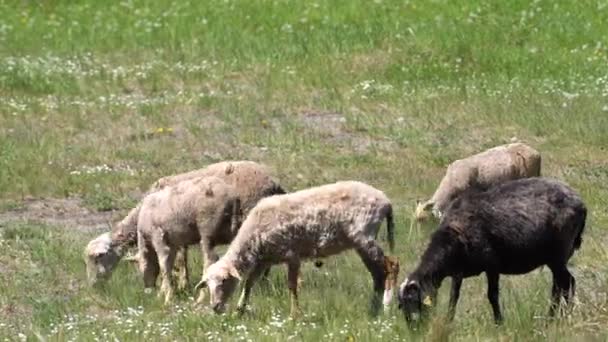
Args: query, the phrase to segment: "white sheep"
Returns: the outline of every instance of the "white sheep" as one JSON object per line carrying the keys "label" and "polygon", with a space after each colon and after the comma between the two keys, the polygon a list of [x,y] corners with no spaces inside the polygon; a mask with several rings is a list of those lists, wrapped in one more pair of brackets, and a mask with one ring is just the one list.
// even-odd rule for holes
{"label": "white sheep", "polygon": [[123,254],[123,247],[112,248],[112,242],[110,232],[105,232],[89,242],[85,248],[84,255],[86,262],[88,278],[89,282],[93,285],[98,281],[107,279],[111,274],[116,264]]}
{"label": "white sheep", "polygon": [[299,311],[297,288],[300,267],[302,260],[326,257],[354,248],[363,261],[373,278],[375,294],[373,298],[372,310],[377,310],[385,285],[385,260],[383,251],[375,239],[382,221],[386,218],[388,239],[392,251],[394,227],[391,202],[384,193],[364,183],[353,181],[345,181],[282,195],[272,196],[261,200],[244,221],[237,235],[222,258],[208,268],[196,288],[209,287],[211,305],[216,313],[224,312],[226,302],[232,294],[241,275],[247,276],[238,305],[240,313],[245,309],[252,286],[263,270],[274,264],[286,263],[288,267],[288,285],[291,296],[291,315],[296,316]]}
{"label": "white sheep", "polygon": [[200,243],[205,268],[217,258],[213,250],[215,245],[229,243],[234,237],[240,225],[240,201],[233,186],[226,183],[220,178],[212,176],[185,180],[148,195],[143,199],[139,212],[137,227],[140,271],[143,273],[144,285],[147,289],[155,286],[159,271],[161,275],[161,286],[159,295],[165,294],[165,304],[170,302],[174,293],[174,287],[172,279],[172,270],[178,249]]}
{"label": "white sheep", "polygon": [[[243,217],[262,198],[270,195],[285,193],[266,166],[252,161],[227,161],[209,165],[205,168],[171,176],[164,177],[156,181],[146,193],[150,194],[181,181],[199,177],[216,176],[235,187],[241,202]],[[98,280],[107,279],[111,276],[111,272],[115,267],[129,247],[137,245],[137,223],[141,202],[131,210],[125,218],[112,227],[111,241],[104,244],[106,250],[97,249],[93,255],[85,251],[85,261],[87,265],[87,276],[91,284],[96,284]],[[178,274],[178,289],[186,288],[188,282],[187,254],[185,247],[178,252],[176,263]],[[110,254],[114,257],[108,258],[102,257],[104,253]],[[93,240],[104,240],[99,237]]]}
{"label": "white sheep", "polygon": [[522,143],[513,143],[511,144],[497,146],[469,157],[452,162],[448,167],[445,175],[432,197],[427,202],[418,202],[415,212],[415,218],[419,221],[427,219],[431,213],[439,219],[450,201],[465,190],[471,187],[486,188],[505,181],[530,177],[540,176],[541,166],[541,154],[531,147]]}

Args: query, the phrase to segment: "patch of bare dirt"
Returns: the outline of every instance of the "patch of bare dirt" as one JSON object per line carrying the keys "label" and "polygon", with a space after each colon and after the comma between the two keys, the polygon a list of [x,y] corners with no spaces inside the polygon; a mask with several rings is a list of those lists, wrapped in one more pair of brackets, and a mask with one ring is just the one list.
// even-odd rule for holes
{"label": "patch of bare dirt", "polygon": [[325,113],[305,112],[301,114],[301,119],[306,127],[319,132],[319,133],[339,139],[347,137],[350,134],[345,129],[346,118],[342,115],[338,113]]}
{"label": "patch of bare dirt", "polygon": [[69,198],[63,199],[45,198],[43,199],[27,199],[16,208],[0,213],[0,224],[15,221],[22,221],[37,222],[49,225],[76,229],[80,231],[96,231],[108,229],[108,221],[113,220],[114,212],[97,212],[86,207],[81,198]]}
{"label": "patch of bare dirt", "polygon": [[380,139],[375,139],[364,134],[359,134],[349,129],[346,124],[347,120],[341,113],[327,113],[306,111],[300,114],[300,119],[304,126],[320,135],[323,139],[334,145],[347,151],[353,151],[357,153],[364,153],[373,148],[378,148],[384,150],[390,150],[393,146],[392,142]]}

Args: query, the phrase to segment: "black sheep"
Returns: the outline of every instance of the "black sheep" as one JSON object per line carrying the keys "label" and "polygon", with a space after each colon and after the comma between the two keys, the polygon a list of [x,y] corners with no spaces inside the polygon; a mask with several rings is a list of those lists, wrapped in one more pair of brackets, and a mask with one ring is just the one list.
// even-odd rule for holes
{"label": "black sheep", "polygon": [[463,279],[486,272],[488,287],[487,295],[493,310],[495,322],[500,324],[502,317],[499,302],[499,274],[525,274],[545,264],[553,273],[552,302],[549,314],[553,316],[562,296],[567,304],[575,289],[575,280],[566,267],[571,255],[581,246],[587,210],[580,196],[564,182],[546,178],[536,177],[503,182],[485,191],[470,190],[455,198],[450,204],[438,228],[433,234],[417,268],[402,283],[399,290],[399,306],[403,311],[408,322],[419,317],[431,306],[443,279],[453,277],[449,305],[450,320],[453,317]]}

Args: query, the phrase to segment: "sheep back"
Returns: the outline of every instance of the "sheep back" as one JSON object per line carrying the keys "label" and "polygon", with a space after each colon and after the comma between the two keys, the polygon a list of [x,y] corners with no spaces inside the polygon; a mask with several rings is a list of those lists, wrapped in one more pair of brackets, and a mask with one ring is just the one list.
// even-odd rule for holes
{"label": "sheep back", "polygon": [[[218,177],[228,184],[234,186],[240,201],[241,210],[243,216],[247,214],[261,198],[271,195],[285,193],[276,179],[274,179],[268,167],[264,165],[251,161],[226,161],[217,163],[211,164],[204,168],[188,172],[161,178],[154,183],[147,192],[146,195],[153,193],[183,181],[198,178],[211,176]],[[112,228],[112,238],[117,243],[135,244],[136,240],[137,224],[141,202],[136,207],[131,210],[125,218]]]}
{"label": "sheep back", "polygon": [[353,181],[344,181],[281,195],[277,195],[264,198],[250,211],[226,254],[239,254],[244,249],[248,249],[252,240],[263,248],[262,253],[273,254],[279,258],[290,250],[297,250],[300,257],[320,257],[332,254],[340,250],[356,236],[375,236],[380,223],[392,209],[390,200],[383,192],[364,183]]}
{"label": "sheep back", "polygon": [[209,227],[201,226],[203,222],[220,222],[217,217],[227,217],[229,223],[232,216],[234,206],[238,200],[234,187],[226,183],[221,178],[211,176],[184,180],[171,186],[166,187],[145,197],[141,206],[137,228],[139,234],[150,235],[159,230],[175,245],[185,246],[196,243],[200,240],[200,232],[205,232],[212,235],[217,227]]}
{"label": "sheep back", "polygon": [[267,166],[251,161],[226,161],[213,164],[201,169],[173,176],[164,177],[158,180],[153,186],[150,191],[156,191],[166,186],[174,184],[184,180],[200,177],[214,176],[235,187],[240,200],[243,212],[246,213],[254,207],[261,198],[271,195],[286,193],[279,184],[277,180],[273,178],[269,168]]}
{"label": "sheep back", "polygon": [[545,178],[536,177],[515,180],[502,183],[492,187],[486,191],[468,190],[450,203],[440,224],[439,230],[449,230],[454,231],[465,247],[473,264],[480,263],[499,265],[503,268],[500,273],[525,273],[541,264],[552,263],[546,258],[551,258],[558,262],[566,261],[580,245],[585,223],[587,210],[581,197],[570,187],[561,181]]}
{"label": "sheep back", "polygon": [[450,200],[468,188],[475,187],[484,189],[499,183],[510,180],[540,175],[540,154],[532,148],[522,143],[513,143],[511,144],[497,146],[464,159],[460,159],[453,162],[448,166],[445,177],[443,178],[431,200],[440,212],[444,211]]}

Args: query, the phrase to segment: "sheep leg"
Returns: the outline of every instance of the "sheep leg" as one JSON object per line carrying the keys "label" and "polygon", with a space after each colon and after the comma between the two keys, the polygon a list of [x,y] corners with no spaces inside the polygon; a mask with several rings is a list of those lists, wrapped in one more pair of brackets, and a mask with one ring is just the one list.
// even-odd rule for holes
{"label": "sheep leg", "polygon": [[159,261],[161,272],[162,283],[161,284],[161,293],[165,293],[165,304],[170,304],[174,295],[174,284],[172,275],[172,271],[173,265],[175,261],[176,251],[175,249],[170,249],[165,253],[159,253]]}
{"label": "sheep leg", "polygon": [[147,293],[152,291],[156,284],[156,280],[158,277],[160,270],[158,261],[158,257],[154,249],[145,239],[142,234],[138,234],[138,251],[139,255],[138,260],[139,266],[139,270],[143,275],[144,287],[144,291]]}
{"label": "sheep leg", "polygon": [[564,283],[562,287],[564,290],[562,294],[563,297],[567,305],[570,303],[570,299],[574,296],[576,283],[574,278],[565,266],[564,267]]}
{"label": "sheep leg", "polygon": [[156,250],[158,257],[161,274],[161,291],[159,292],[159,296],[165,295],[165,304],[169,304],[173,298],[174,292],[174,286],[173,282],[172,271],[175,260],[177,249],[170,247],[162,236],[157,236],[153,240],[153,244]]}
{"label": "sheep leg", "polygon": [[204,266],[204,270],[205,270],[212,264],[216,262],[219,258],[217,254],[215,252],[208,238],[201,238],[200,244],[201,248]]}
{"label": "sheep leg", "polygon": [[559,304],[560,298],[560,291],[558,286],[558,282],[556,278],[555,274],[553,275],[552,294],[552,302],[550,306],[548,315],[551,317],[555,316],[555,312]]}
{"label": "sheep leg", "polygon": [[[203,261],[203,274],[208,267],[219,259],[218,255],[215,253],[208,237],[202,236],[199,244],[200,244]],[[200,288],[199,295],[195,303],[203,303],[205,299],[206,293],[205,295],[206,288]]]}
{"label": "sheep leg", "polygon": [[568,303],[572,297],[573,298],[575,294],[576,286],[576,282],[575,278],[571,275],[570,287],[570,291],[567,293],[569,297],[565,298]]}
{"label": "sheep leg", "polygon": [[299,305],[298,298],[298,282],[300,266],[300,260],[293,260],[288,263],[288,285],[290,293],[291,303],[291,310],[290,317],[295,318],[299,316],[301,312]]}
{"label": "sheep leg", "polygon": [[553,275],[552,298],[552,303],[549,312],[549,316],[553,317],[560,304],[561,297],[563,297],[567,304],[569,303],[571,295],[574,295],[575,284],[575,280],[574,278],[567,269],[565,264],[557,266],[549,267],[552,271]]}
{"label": "sheep leg", "polygon": [[255,266],[255,267],[246,280],[240,297],[237,306],[237,310],[241,315],[245,310],[250,296],[251,290],[254,284],[263,272],[269,269],[265,265],[259,264]]}
{"label": "sheep leg", "polygon": [[448,313],[450,318],[448,319],[453,320],[455,313],[457,303],[459,299],[462,282],[462,276],[458,275],[452,277],[452,285],[450,294],[449,307]]}
{"label": "sheep leg", "polygon": [[372,276],[374,285],[374,294],[371,303],[371,311],[372,315],[377,315],[379,311],[382,297],[384,291],[384,287],[386,276],[384,269],[384,253],[376,241],[370,239],[365,242],[355,249],[361,258],[366,267]]}
{"label": "sheep leg", "polygon": [[488,289],[487,296],[493,310],[494,318],[496,324],[501,324],[503,320],[503,317],[501,313],[499,302],[499,273],[494,273],[486,272],[486,274],[488,285]]}
{"label": "sheep leg", "polygon": [[187,255],[187,247],[180,247],[177,251],[175,263],[176,272],[178,277],[177,288],[181,291],[187,289],[189,282],[189,277]]}
{"label": "sheep leg", "polygon": [[271,266],[267,266],[264,271],[262,276],[263,280],[268,280],[269,275]]}

